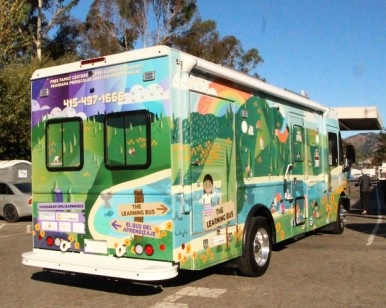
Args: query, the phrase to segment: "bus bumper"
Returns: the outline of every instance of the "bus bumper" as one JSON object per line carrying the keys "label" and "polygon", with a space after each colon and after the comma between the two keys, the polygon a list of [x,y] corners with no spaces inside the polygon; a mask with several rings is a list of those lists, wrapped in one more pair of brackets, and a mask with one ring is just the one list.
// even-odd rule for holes
{"label": "bus bumper", "polygon": [[32,266],[55,270],[111,277],[143,281],[155,281],[169,279],[178,276],[178,265],[171,262],[144,260],[140,259],[123,258],[118,258],[114,256],[97,255],[93,254],[77,253],[34,249],[33,251],[27,252],[22,254],[22,264]]}

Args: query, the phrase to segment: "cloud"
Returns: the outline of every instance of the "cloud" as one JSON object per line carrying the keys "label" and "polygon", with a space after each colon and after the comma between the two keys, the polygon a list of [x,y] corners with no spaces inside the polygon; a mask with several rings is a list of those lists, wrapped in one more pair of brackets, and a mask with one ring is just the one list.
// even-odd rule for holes
{"label": "cloud", "polygon": [[164,90],[161,85],[157,84],[151,84],[145,88],[141,85],[136,85],[131,88],[129,93],[125,93],[125,99],[122,103],[121,101],[120,104],[139,103],[157,100],[164,100],[169,99],[170,95],[168,90]]}
{"label": "cloud", "polygon": [[41,107],[38,101],[34,100],[32,100],[31,103],[31,108],[32,112],[39,111],[49,110],[50,108],[50,107],[46,105]]}
{"label": "cloud", "polygon": [[51,113],[47,114],[44,118],[47,119],[63,117],[68,118],[73,117],[77,117],[75,116],[82,118],[84,121],[87,117],[86,114],[83,112],[79,112],[77,113],[75,109],[71,107],[67,107],[62,110],[58,107],[56,107],[51,110]]}

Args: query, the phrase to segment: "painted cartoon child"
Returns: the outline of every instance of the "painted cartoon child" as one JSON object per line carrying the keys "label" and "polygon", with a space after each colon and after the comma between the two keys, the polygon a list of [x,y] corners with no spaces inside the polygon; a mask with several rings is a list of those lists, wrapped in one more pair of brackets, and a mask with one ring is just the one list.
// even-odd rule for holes
{"label": "painted cartoon child", "polygon": [[318,209],[318,205],[316,204],[315,204],[313,212],[313,217],[315,218],[319,218],[320,214]]}
{"label": "painted cartoon child", "polygon": [[301,212],[300,207],[297,203],[295,206],[296,214],[296,224],[300,224],[303,220],[303,216]]}
{"label": "painted cartoon child", "polygon": [[201,200],[203,205],[203,210],[204,220],[207,221],[209,220],[213,211],[212,206],[213,199],[214,195],[213,188],[213,180],[211,176],[212,175],[206,174],[203,181],[203,195]]}

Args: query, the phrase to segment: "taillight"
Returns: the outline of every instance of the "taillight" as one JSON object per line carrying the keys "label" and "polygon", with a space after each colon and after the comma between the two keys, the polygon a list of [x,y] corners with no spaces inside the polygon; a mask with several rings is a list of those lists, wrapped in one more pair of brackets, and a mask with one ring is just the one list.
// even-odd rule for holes
{"label": "taillight", "polygon": [[146,245],[144,250],[146,255],[148,256],[152,256],[154,253],[154,249],[152,245],[148,244]]}
{"label": "taillight", "polygon": [[[134,252],[138,255],[140,255],[144,253],[148,256],[152,256],[154,253],[154,248],[152,245],[148,244],[144,247],[140,244],[136,244],[134,248]],[[164,244],[161,244],[160,249],[162,251],[166,248]]]}
{"label": "taillight", "polygon": [[46,242],[48,246],[52,246],[54,243],[54,239],[50,236],[49,235],[46,239]]}
{"label": "taillight", "polygon": [[32,205],[32,197],[30,197],[28,203],[31,207]]}

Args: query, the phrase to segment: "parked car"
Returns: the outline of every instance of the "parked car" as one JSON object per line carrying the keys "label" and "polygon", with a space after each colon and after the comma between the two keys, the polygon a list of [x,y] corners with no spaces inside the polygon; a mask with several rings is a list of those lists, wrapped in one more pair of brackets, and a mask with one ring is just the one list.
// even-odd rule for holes
{"label": "parked car", "polygon": [[9,161],[0,161],[0,216],[4,217],[5,221],[10,222],[17,222],[21,217],[32,216],[31,180],[31,163],[23,160],[11,160]]}
{"label": "parked car", "polygon": [[0,182],[0,216],[4,217],[5,221],[10,222],[15,222],[19,221],[20,217],[32,216],[32,206],[31,187],[31,183],[4,183]]}

